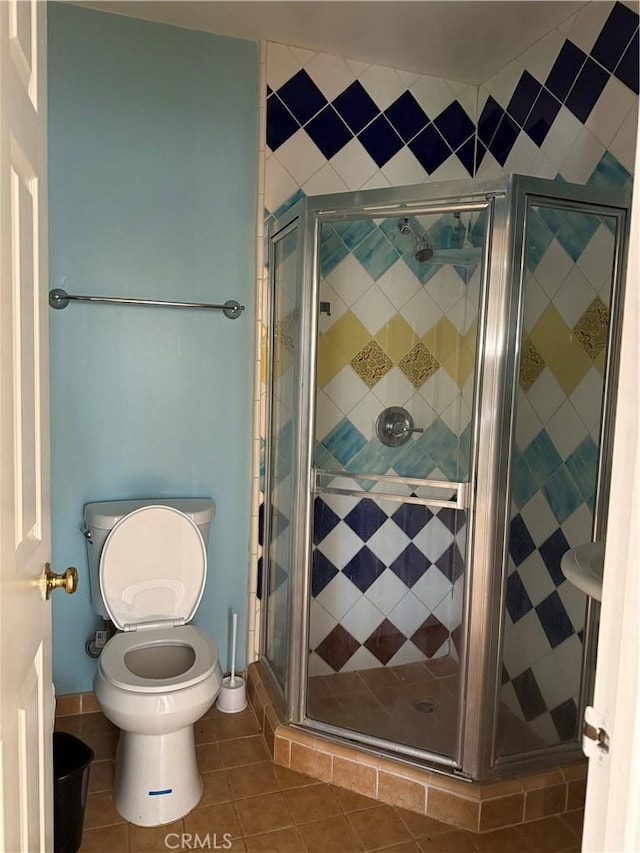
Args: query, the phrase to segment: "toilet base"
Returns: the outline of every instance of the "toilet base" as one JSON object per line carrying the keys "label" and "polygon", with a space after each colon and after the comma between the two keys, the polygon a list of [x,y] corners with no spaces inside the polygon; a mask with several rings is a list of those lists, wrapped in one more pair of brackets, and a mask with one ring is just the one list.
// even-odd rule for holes
{"label": "toilet base", "polygon": [[184,816],[196,806],[202,797],[203,785],[197,765],[193,724],[185,728],[168,734],[150,735],[121,731],[117,751],[113,795],[115,808],[126,821],[141,826],[157,826],[169,823]]}

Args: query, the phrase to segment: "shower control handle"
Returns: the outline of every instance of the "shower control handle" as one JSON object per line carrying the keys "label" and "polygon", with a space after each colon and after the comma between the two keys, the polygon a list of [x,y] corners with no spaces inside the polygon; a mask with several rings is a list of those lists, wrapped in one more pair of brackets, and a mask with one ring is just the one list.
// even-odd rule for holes
{"label": "shower control handle", "polygon": [[423,428],[418,428],[414,426],[413,418],[408,411],[401,407],[395,406],[385,408],[376,419],[376,435],[383,444],[390,447],[398,447],[403,445],[409,441],[412,433],[424,432]]}

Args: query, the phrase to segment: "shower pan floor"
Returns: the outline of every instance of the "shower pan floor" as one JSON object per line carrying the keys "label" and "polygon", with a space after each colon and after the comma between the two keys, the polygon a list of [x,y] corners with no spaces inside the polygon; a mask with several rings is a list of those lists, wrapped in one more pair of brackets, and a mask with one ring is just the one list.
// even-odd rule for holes
{"label": "shower pan floor", "polygon": [[[364,734],[449,757],[455,757],[459,710],[459,664],[455,659],[446,656],[415,663],[309,677],[307,713],[311,719],[350,731]],[[500,722],[501,746],[510,753],[539,748],[544,745],[525,723],[503,708]]]}

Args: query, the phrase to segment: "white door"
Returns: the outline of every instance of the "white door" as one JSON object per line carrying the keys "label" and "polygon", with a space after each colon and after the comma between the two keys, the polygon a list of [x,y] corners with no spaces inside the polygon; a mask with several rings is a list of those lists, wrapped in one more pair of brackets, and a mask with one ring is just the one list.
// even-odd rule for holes
{"label": "white door", "polygon": [[51,674],[51,626],[50,603],[43,600],[39,580],[50,554],[48,372],[46,110],[46,4],[35,0],[7,0],[0,5],[0,523],[0,848],[7,853],[50,851],[53,846],[52,791],[52,749],[53,701]]}

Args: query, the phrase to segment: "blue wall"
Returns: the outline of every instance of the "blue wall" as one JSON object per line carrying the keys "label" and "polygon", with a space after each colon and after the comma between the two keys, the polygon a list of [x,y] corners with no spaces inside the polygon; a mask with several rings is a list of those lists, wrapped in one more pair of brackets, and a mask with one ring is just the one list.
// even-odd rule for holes
{"label": "blue wall", "polygon": [[[52,485],[52,551],[55,570],[76,564],[81,584],[75,596],[53,596],[54,681],[58,694],[91,690],[95,663],[85,654],[84,643],[97,621],[90,602],[85,545],[78,528],[86,501],[135,497],[211,496],[218,504],[209,547],[209,577],[195,621],[218,641],[223,667],[228,665],[228,608],[240,612],[239,638],[245,636],[250,484],[251,406],[257,134],[257,49],[254,43],[159,25],[60,4],[49,4],[49,139],[50,283],[69,292],[219,302],[233,297],[248,307],[235,322],[213,312],[71,303],[67,309],[50,313]],[[242,638],[239,664],[245,661]]]}

